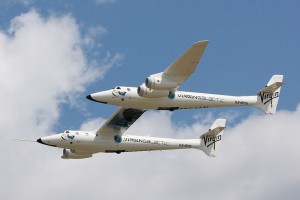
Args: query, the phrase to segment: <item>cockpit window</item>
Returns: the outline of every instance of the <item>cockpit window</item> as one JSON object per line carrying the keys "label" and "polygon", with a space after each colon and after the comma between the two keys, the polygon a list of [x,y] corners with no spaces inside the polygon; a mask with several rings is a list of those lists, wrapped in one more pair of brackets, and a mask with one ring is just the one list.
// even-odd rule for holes
{"label": "cockpit window", "polygon": [[65,133],[69,133],[69,131],[65,131]]}
{"label": "cockpit window", "polygon": [[72,139],[74,139],[75,135],[71,134],[67,134],[67,138]]}
{"label": "cockpit window", "polygon": [[116,87],[116,89],[122,89],[120,87]]}

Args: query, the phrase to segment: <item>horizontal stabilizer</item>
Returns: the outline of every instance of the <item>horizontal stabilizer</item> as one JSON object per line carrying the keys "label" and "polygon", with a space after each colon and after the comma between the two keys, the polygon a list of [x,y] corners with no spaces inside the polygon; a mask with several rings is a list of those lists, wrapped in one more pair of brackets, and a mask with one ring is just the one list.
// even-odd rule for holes
{"label": "horizontal stabilizer", "polygon": [[273,93],[283,85],[283,82],[276,82],[272,84],[268,86],[267,86],[264,88],[258,91],[256,95],[260,95],[262,93]]}
{"label": "horizontal stabilizer", "polygon": [[211,129],[207,132],[199,137],[201,138],[201,139],[206,136],[216,136],[217,135],[227,127],[217,127],[213,129]]}

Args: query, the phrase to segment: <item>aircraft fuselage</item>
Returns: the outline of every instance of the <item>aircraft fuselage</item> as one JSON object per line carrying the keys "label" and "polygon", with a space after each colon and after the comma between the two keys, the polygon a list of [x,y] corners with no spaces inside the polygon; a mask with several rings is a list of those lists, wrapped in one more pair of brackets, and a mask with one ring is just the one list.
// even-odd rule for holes
{"label": "aircraft fuselage", "polygon": [[142,97],[138,95],[136,87],[117,87],[113,89],[91,94],[86,97],[89,99],[97,102],[130,108],[150,109],[159,110],[169,110],[184,109],[205,108],[220,107],[243,106],[251,106],[255,105],[261,101],[257,96],[233,96],[213,94],[180,91],[176,91],[165,96],[156,98]]}
{"label": "aircraft fuselage", "polygon": [[126,152],[143,151],[166,150],[176,149],[199,148],[200,146],[200,139],[177,139],[161,138],[140,136],[126,135],[114,135],[108,136],[98,135],[94,132],[72,131],[67,131],[64,133],[58,134],[44,137],[39,139],[38,142],[47,145],[60,148],[71,149],[76,152],[77,151],[82,153],[91,154],[100,152],[109,153],[117,153]]}

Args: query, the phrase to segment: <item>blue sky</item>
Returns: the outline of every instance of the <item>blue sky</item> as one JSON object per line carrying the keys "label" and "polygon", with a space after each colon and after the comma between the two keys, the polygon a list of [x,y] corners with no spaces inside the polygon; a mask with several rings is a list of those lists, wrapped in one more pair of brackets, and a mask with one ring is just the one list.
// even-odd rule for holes
{"label": "blue sky", "polygon": [[[249,163],[242,157],[246,155],[260,162],[263,157],[256,158],[247,147],[246,137],[255,145],[264,145],[244,135],[239,137],[238,131],[245,133],[257,125],[268,129],[268,125],[276,124],[273,131],[276,139],[276,131],[285,130],[280,125],[285,120],[296,123],[299,116],[298,106],[300,97],[298,91],[300,68],[299,54],[300,50],[300,3],[295,1],[136,1],[104,0],[70,1],[5,0],[0,2],[0,89],[5,97],[2,109],[3,116],[0,121],[1,129],[12,133],[11,136],[2,135],[7,141],[14,137],[23,138],[35,138],[69,129],[78,129],[82,127],[94,127],[112,114],[118,107],[88,101],[85,96],[91,93],[112,88],[117,85],[138,86],[150,75],[162,71],[195,42],[201,40],[209,40],[208,46],[196,71],[179,89],[189,91],[235,95],[253,95],[265,85],[273,74],[284,74],[284,83],[278,107],[279,114],[273,118],[265,115],[255,108],[224,108],[201,110],[183,110],[172,112],[148,112],[145,119],[149,120],[149,125],[157,123],[154,118],[160,118],[167,126],[161,130],[152,129],[157,136],[182,137],[182,132],[193,139],[195,130],[201,130],[217,117],[227,117],[231,129],[227,132],[239,139],[228,139],[228,144],[232,144],[236,148],[245,145],[237,156],[235,149],[224,146],[224,158],[217,161],[209,161],[203,156],[196,161],[186,152],[181,153],[151,154],[143,166],[140,162],[145,154],[130,155],[119,158],[115,156],[103,155],[93,158],[89,161],[67,163],[59,160],[61,151],[41,146],[34,147],[23,144],[19,147],[14,143],[7,142],[0,149],[3,153],[10,149],[14,149],[12,158],[3,154],[4,160],[12,166],[23,164],[29,175],[42,168],[57,167],[53,175],[62,175],[60,170],[67,170],[72,164],[78,171],[87,166],[91,171],[86,177],[67,175],[73,181],[59,180],[66,184],[90,178],[98,170],[90,165],[102,165],[108,171],[113,164],[125,166],[117,174],[122,177],[123,169],[131,172],[134,162],[139,168],[137,174],[154,182],[156,180],[144,175],[143,170],[148,171],[146,164],[153,165],[160,163],[153,170],[158,173],[165,173],[166,184],[179,180],[168,177],[176,174],[175,168],[167,171],[171,166],[179,164],[178,170],[196,171],[195,165],[208,173],[210,167],[216,164],[224,164],[225,172],[233,172],[237,169],[242,177],[234,183],[249,183],[239,187],[241,194],[246,191],[249,185],[257,184],[256,180],[265,180],[259,183],[271,191],[276,189],[280,181],[287,181],[286,185],[292,188],[300,185],[300,176],[293,177],[290,181],[278,177],[278,184],[273,187],[265,179],[273,174],[262,175],[264,171],[252,171],[245,165],[228,166],[225,159],[234,160],[236,155],[241,162]],[[10,188],[17,187],[13,182],[25,183],[28,177],[19,175],[21,169],[17,167],[6,171],[7,175],[18,174],[21,178],[14,178],[10,182],[8,177],[0,185],[6,185]],[[187,196],[196,199],[194,186],[183,180],[185,189],[192,193],[178,193],[178,198]],[[219,192],[229,199],[240,196],[236,192],[233,196],[229,187]],[[264,196],[258,190],[255,197],[250,195],[249,199],[275,199],[271,196]],[[278,194],[278,198],[290,194],[292,198],[295,190],[287,189]],[[48,178],[47,173],[36,175],[31,184],[36,184],[40,178]],[[295,161],[298,168],[300,161],[291,157],[281,157],[286,162]],[[216,179],[221,183],[227,183],[230,177],[222,176]],[[167,193],[156,187],[155,192],[167,198]],[[277,163],[270,150],[265,153],[271,157],[270,163]],[[30,187],[19,193],[26,197],[31,197],[28,192]],[[139,186],[142,181],[133,178],[132,186]],[[295,149],[285,149],[286,152],[299,152],[295,139]],[[179,163],[180,158],[194,166],[189,170],[188,164]],[[143,132],[148,123],[141,122],[144,127],[136,130]],[[171,192],[177,189],[161,187]],[[261,170],[271,166],[262,164]],[[113,177],[109,185],[118,180]],[[3,199],[11,196],[3,193]],[[40,153],[45,156],[40,162]],[[207,167],[201,164],[211,162]],[[249,171],[249,177],[242,173]],[[280,166],[285,170],[290,170],[285,166]],[[259,135],[267,132],[262,129]],[[258,178],[252,181],[251,175]],[[300,137],[289,133],[291,137]],[[212,199],[219,199],[216,194]],[[47,188],[53,185],[46,183]],[[196,182],[190,174],[189,178]],[[30,162],[24,159],[30,157]]]}

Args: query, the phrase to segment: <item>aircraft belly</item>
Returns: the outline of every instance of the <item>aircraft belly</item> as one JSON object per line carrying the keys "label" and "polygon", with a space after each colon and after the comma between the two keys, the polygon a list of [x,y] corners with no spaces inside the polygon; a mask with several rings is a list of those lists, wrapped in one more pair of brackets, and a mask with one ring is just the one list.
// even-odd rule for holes
{"label": "aircraft belly", "polygon": [[126,136],[122,138],[123,142],[117,143],[113,140],[109,140],[95,141],[86,143],[79,145],[74,145],[72,149],[85,151],[102,152],[124,151],[128,152],[135,151],[141,151],[164,150],[173,149],[192,148],[196,148],[199,144],[199,139],[186,140],[168,139],[160,138],[142,137],[130,136],[130,137]]}
{"label": "aircraft belly", "polygon": [[147,109],[157,109],[159,106],[160,101],[158,101],[162,98],[150,98],[152,99],[146,98],[135,98],[133,99],[126,99],[123,101],[119,101],[114,104],[120,106],[127,108]]}
{"label": "aircraft belly", "polygon": [[166,109],[170,108],[174,108],[178,109],[183,108],[195,108],[193,107],[202,108],[200,107],[207,105],[205,104],[202,105],[201,102],[189,101],[176,100],[160,99],[151,99],[151,101],[146,100],[134,101],[129,101],[118,104],[117,105],[119,106],[131,108],[148,109],[155,109],[166,108]]}
{"label": "aircraft belly", "polygon": [[68,145],[68,147],[66,148],[77,150],[87,151],[96,152],[104,152],[108,149],[118,149],[115,147],[117,147],[116,143],[112,140],[93,140],[89,141],[80,141],[77,143],[71,144],[73,145]]}
{"label": "aircraft belly", "polygon": [[146,151],[163,150],[180,149],[193,148],[197,148],[200,144],[199,140],[198,139],[194,140],[194,139],[190,140],[186,140],[166,139],[161,138],[133,137],[135,138],[130,138],[124,139],[125,141],[120,144],[118,148],[125,150],[126,152],[141,151]]}
{"label": "aircraft belly", "polygon": [[200,108],[221,107],[238,106],[242,106],[255,105],[257,101],[255,96],[242,96],[240,97],[236,96],[216,95],[212,94],[194,93],[186,93],[180,94],[179,92],[173,100],[167,97],[157,98],[141,98],[131,99],[125,100],[118,105],[120,106],[132,108],[149,109],[168,110],[185,109]]}

